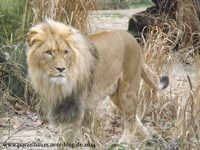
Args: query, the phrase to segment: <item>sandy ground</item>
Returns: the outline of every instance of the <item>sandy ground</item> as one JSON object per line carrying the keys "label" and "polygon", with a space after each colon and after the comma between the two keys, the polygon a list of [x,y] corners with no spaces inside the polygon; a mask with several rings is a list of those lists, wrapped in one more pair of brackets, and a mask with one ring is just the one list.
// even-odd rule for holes
{"label": "sandy ground", "polygon": [[[23,110],[24,108],[17,109],[5,104],[6,109],[3,114],[3,116],[0,120],[0,149],[5,150],[14,150],[20,148],[20,149],[33,150],[40,150],[49,149],[47,150],[55,149],[55,147],[50,147],[46,148],[42,147],[38,147],[36,145],[47,143],[49,144],[58,142],[58,131],[47,123],[42,120],[36,112],[31,112],[27,110]],[[124,10],[118,10],[114,11],[112,10],[106,11],[102,11],[94,12],[92,17],[91,26],[91,33],[93,33],[104,30],[117,29],[123,29],[127,30],[128,26],[128,20],[132,14],[145,10],[145,8],[136,8],[138,9]],[[105,136],[108,137],[110,136],[113,139],[110,141],[115,141],[118,137],[121,132],[121,121],[116,115],[115,117],[107,116],[111,120],[106,124],[104,126]],[[173,69],[171,77],[175,76],[174,80],[186,80],[186,76],[188,71],[178,65]],[[102,105],[103,108],[106,108],[102,115],[106,115],[107,111],[112,111],[112,106],[110,108],[106,106],[113,104],[106,101]],[[6,146],[2,144],[4,142],[12,144],[11,146]],[[177,75],[177,69],[180,69],[181,75]],[[30,144],[35,145],[36,147],[30,147]],[[105,138],[105,142],[111,138]],[[22,144],[29,144],[29,146],[25,146]],[[116,134],[112,134],[113,131]]]}

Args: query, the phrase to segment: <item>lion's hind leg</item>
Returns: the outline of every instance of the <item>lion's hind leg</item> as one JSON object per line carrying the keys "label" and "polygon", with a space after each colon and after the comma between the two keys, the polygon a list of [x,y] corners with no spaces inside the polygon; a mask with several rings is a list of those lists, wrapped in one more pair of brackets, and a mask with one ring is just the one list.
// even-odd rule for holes
{"label": "lion's hind leg", "polygon": [[122,136],[120,140],[120,142],[125,143],[131,143],[136,139],[135,137],[135,133],[138,131],[142,133],[142,135],[147,136],[148,136],[148,132],[147,130],[142,124],[139,118],[136,113],[138,104],[139,104],[138,97],[138,92],[140,84],[140,82],[138,82],[138,80],[130,82],[126,80],[119,79],[118,84],[118,86],[115,92],[111,95],[110,96],[113,102],[121,111],[123,115],[125,124],[124,127],[124,131]]}
{"label": "lion's hind leg", "polygon": [[132,93],[127,94],[130,88],[130,85],[128,81],[126,81],[121,78],[120,78],[118,82],[117,88],[115,92],[111,95],[110,96],[110,97],[113,102],[117,107],[120,111],[123,116],[124,121],[125,123],[124,127],[124,131],[121,139],[120,142],[125,142],[129,143],[133,140],[134,134],[134,130],[135,124],[134,126],[135,121],[136,107],[135,100],[136,96],[132,95]]}

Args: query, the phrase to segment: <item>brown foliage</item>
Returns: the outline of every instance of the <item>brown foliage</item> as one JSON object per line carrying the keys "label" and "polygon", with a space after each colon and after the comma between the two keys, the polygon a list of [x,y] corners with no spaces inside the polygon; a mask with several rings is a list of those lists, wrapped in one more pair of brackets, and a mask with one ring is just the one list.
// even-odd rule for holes
{"label": "brown foliage", "polygon": [[84,32],[86,32],[86,31],[88,27],[88,22],[90,13],[95,9],[97,1],[93,0],[39,0],[41,1],[34,0],[30,0],[30,5],[33,11],[35,16],[33,22],[35,24],[36,24],[42,21],[47,17],[50,18],[66,23],[73,26],[78,29]]}

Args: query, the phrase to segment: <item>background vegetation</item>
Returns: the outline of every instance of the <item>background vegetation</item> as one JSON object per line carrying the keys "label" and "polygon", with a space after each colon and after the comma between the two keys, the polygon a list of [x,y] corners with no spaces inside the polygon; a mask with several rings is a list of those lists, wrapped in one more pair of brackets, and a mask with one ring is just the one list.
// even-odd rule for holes
{"label": "background vegetation", "polygon": [[[28,14],[29,16],[29,14],[26,9],[27,9],[27,5],[28,1],[24,0],[15,0],[17,1],[9,0],[2,0],[0,3],[0,34],[1,44],[11,44],[12,42],[16,42],[22,39],[23,35],[23,34],[27,32],[27,30],[30,26],[31,25],[29,19],[25,16]],[[29,21],[29,23],[27,24],[25,24],[25,18],[27,23]]]}
{"label": "background vegetation", "polygon": [[[25,17],[27,14],[26,10],[27,8],[27,1],[25,0],[15,0],[17,1],[9,0],[2,0],[0,3],[0,95],[2,102],[5,102],[6,99],[13,104],[14,103],[18,100],[22,102],[25,102],[21,100],[24,98],[24,94],[26,82],[26,74],[27,66],[26,68],[25,42],[26,38],[25,36],[28,29],[31,25],[30,21],[27,25],[25,22]],[[28,22],[28,20],[26,17],[26,22]],[[3,103],[0,103],[0,105],[3,105]],[[3,111],[2,108],[1,111]]]}
{"label": "background vegetation", "polygon": [[148,6],[153,5],[152,1],[150,0],[103,0],[101,1],[101,5],[100,9],[126,9],[140,7],[144,7]]}

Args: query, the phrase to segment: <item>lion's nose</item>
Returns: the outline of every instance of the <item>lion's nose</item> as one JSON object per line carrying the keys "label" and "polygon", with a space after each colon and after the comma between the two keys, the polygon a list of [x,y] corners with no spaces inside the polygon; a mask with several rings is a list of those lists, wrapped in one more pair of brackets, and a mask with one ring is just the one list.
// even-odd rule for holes
{"label": "lion's nose", "polygon": [[58,71],[62,72],[66,69],[64,67],[55,67]]}

